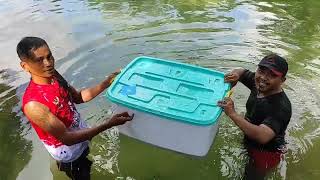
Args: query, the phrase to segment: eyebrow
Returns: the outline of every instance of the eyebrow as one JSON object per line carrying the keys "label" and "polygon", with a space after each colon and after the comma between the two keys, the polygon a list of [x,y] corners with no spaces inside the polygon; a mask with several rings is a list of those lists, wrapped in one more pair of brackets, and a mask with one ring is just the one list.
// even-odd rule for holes
{"label": "eyebrow", "polygon": [[52,56],[52,53],[50,51],[47,56],[47,58]]}
{"label": "eyebrow", "polygon": [[36,60],[41,60],[45,58],[42,56],[38,57],[33,58]]}

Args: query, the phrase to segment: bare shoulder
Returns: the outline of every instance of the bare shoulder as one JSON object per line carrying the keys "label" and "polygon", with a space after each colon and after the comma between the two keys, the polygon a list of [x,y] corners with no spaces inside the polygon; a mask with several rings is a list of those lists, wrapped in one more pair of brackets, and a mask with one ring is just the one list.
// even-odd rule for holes
{"label": "bare shoulder", "polygon": [[50,113],[49,108],[41,103],[34,101],[29,101],[24,107],[24,113],[34,121],[38,120],[49,115],[47,114]]}
{"label": "bare shoulder", "polygon": [[66,128],[64,124],[52,113],[51,112],[48,107],[38,102],[33,101],[29,101],[24,107],[24,112],[25,114],[29,119],[31,121],[41,128],[43,130],[54,136],[59,139],[62,133],[63,134],[66,130]]}

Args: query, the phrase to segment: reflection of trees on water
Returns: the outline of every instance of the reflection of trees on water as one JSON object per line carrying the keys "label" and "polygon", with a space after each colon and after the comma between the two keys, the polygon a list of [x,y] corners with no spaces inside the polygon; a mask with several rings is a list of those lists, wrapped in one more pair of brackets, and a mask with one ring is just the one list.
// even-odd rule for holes
{"label": "reflection of trees on water", "polygon": [[[260,6],[262,11],[271,12],[277,15],[280,20],[275,21],[275,23],[269,26],[263,27],[263,29],[272,30],[267,34],[270,36],[277,37],[281,38],[279,40],[288,44],[288,46],[284,46],[280,43],[274,48],[281,48],[288,51],[288,57],[290,61],[290,72],[296,75],[299,75],[307,77],[312,77],[315,73],[319,74],[318,70],[320,67],[320,63],[314,63],[314,60],[319,59],[320,55],[320,49],[319,51],[320,43],[320,19],[317,17],[320,17],[320,12],[317,7],[320,7],[320,1],[314,0],[306,1],[294,0],[289,2],[285,0],[267,0],[273,7]],[[307,72],[306,69],[312,70]]]}
{"label": "reflection of trees on water", "polygon": [[[1,179],[12,180],[16,179],[19,173],[27,164],[31,158],[32,146],[31,142],[27,141],[23,136],[24,127],[21,124],[21,117],[17,114],[21,113],[19,106],[18,108],[19,100],[16,95],[16,89],[9,86],[5,84],[0,84],[0,93],[8,91],[5,95],[0,97],[0,169]],[[5,71],[1,71],[0,74],[1,78],[6,78]]]}
{"label": "reflection of trees on water", "polygon": [[[313,62],[320,54],[319,50],[320,44],[320,18],[320,11],[315,7],[320,7],[320,1],[314,0],[307,1],[295,0],[291,1],[283,0],[252,1],[216,0],[187,0],[183,1],[165,0],[142,1],[132,0],[134,1],[122,0],[118,1],[112,0],[89,0],[89,5],[99,8],[108,20],[115,19],[120,22],[122,18],[129,22],[123,23],[114,23],[113,25],[121,24],[122,31],[139,30],[146,28],[158,27],[161,25],[169,23],[179,23],[183,24],[192,23],[202,23],[231,22],[242,17],[233,16],[223,13],[231,11],[240,5],[254,5],[257,12],[268,13],[272,13],[277,19],[263,19],[272,23],[258,25],[257,29],[261,29],[260,33],[267,39],[258,39],[257,45],[260,53],[266,54],[273,51],[286,55],[290,60],[290,72],[299,75],[306,75],[304,65],[313,73],[320,68],[320,63]],[[208,26],[208,30],[202,27],[198,32],[212,32],[213,25]],[[193,32],[197,32],[197,27],[192,27]],[[183,28],[178,31],[184,32]],[[223,26],[230,26],[225,24]]]}
{"label": "reflection of trees on water", "polygon": [[[107,19],[112,18],[123,17],[134,18],[141,17],[141,21],[126,22],[133,25],[125,28],[132,30],[136,30],[144,28],[157,27],[161,24],[178,22],[179,23],[183,23],[200,22],[204,23],[222,21],[230,19],[221,16],[215,15],[215,8],[226,11],[234,8],[238,4],[233,0],[225,0],[221,1],[217,0],[185,0],[183,1],[167,0],[141,1],[135,0],[130,1],[124,0],[117,1],[113,0],[89,0],[90,6],[98,7],[104,14]],[[148,23],[141,23],[146,22]]]}

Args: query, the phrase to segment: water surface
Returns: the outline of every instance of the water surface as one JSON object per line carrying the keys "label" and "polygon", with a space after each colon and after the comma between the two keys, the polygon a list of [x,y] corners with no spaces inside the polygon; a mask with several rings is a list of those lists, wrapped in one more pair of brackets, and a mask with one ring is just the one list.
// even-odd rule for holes
{"label": "water surface", "polygon": [[[289,73],[284,88],[293,105],[293,116],[289,125],[286,138],[289,150],[285,159],[274,173],[270,174],[270,179],[320,179],[320,169],[317,163],[320,151],[319,95],[320,53],[320,0],[267,0],[263,1],[255,0],[151,0],[147,1],[125,0],[38,0],[10,1],[0,0],[0,47],[2,51],[0,62],[0,145],[0,179],[65,179],[64,175],[58,172],[53,166],[49,156],[21,112],[21,97],[29,79],[28,75],[21,70],[15,50],[16,45],[23,36],[39,36],[47,40],[57,61],[56,68],[76,88],[88,87],[102,80],[115,69],[123,67],[136,57],[142,55],[174,60],[226,72],[237,67],[244,67],[254,71],[259,60],[270,52],[277,53],[287,58],[289,63]],[[93,139],[90,157],[94,162],[92,170],[92,179],[202,179],[241,179],[247,157],[241,143],[243,134],[224,114],[220,120],[220,129],[215,141],[207,156],[203,158],[196,158],[151,146],[121,135],[114,128]],[[110,102],[101,94],[94,101],[78,106],[83,118],[92,125],[100,123],[110,115]],[[240,85],[236,89],[234,96],[237,111],[244,113],[246,100],[249,93],[245,87]]]}

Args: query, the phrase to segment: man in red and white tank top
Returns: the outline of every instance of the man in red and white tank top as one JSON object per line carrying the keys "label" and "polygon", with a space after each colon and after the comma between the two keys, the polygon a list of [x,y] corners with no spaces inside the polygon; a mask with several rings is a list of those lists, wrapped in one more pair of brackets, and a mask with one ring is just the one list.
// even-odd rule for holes
{"label": "man in red and white tank top", "polygon": [[[65,171],[68,176],[73,179],[90,179],[90,166],[84,165],[83,161],[88,161],[86,158],[88,151],[89,140],[101,132],[114,126],[123,124],[127,121],[132,120],[133,116],[129,116],[127,112],[120,113],[114,116],[100,125],[89,128],[83,120],[77,111],[74,104],[84,103],[90,101],[108,87],[110,86],[112,80],[119,72],[113,73],[105,80],[96,86],[78,91],[67,83],[65,79],[54,69],[54,59],[48,45],[43,39],[36,37],[25,37],[17,44],[17,52],[20,59],[22,68],[31,75],[31,80],[23,96],[22,110],[31,123],[43,144],[50,154],[57,162],[59,169]],[[89,170],[86,174],[84,169]]]}

